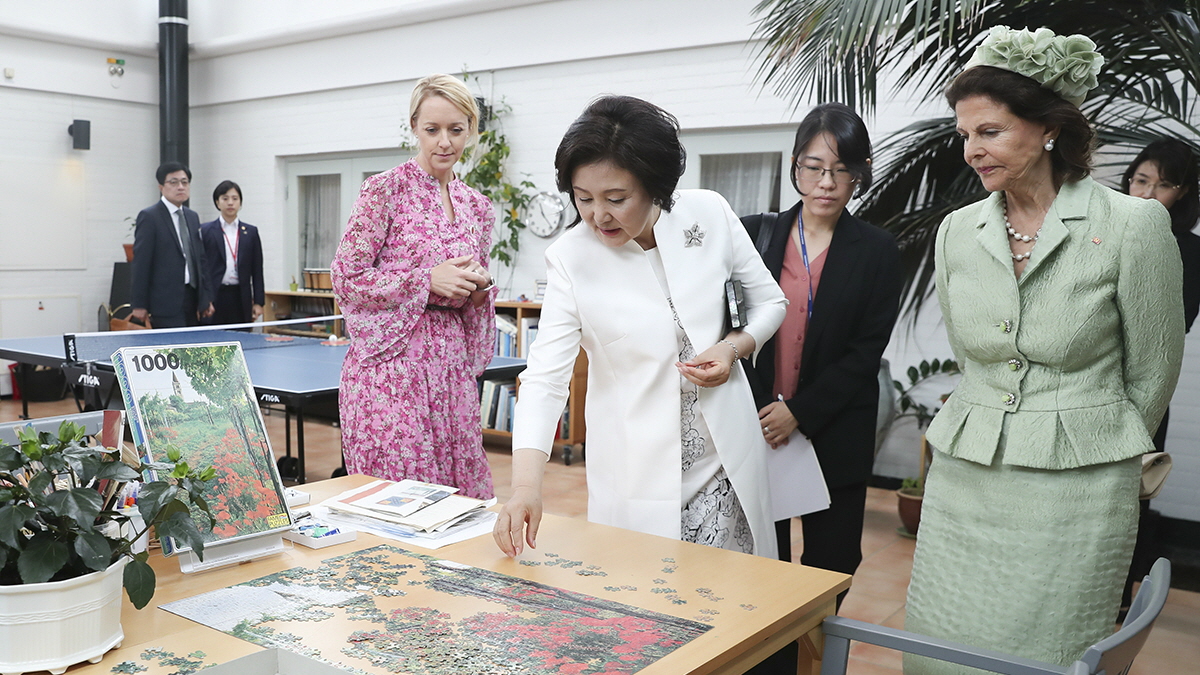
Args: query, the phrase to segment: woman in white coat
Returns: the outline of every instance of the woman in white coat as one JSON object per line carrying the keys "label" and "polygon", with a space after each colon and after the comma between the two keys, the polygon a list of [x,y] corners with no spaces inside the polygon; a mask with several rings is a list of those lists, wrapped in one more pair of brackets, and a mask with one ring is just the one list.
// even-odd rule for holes
{"label": "woman in white coat", "polygon": [[[632,97],[606,96],[594,101],[570,127],[559,146],[555,161],[559,191],[570,193],[585,226],[570,229],[546,251],[548,282],[536,340],[523,375],[514,420],[512,496],[501,512],[493,535],[507,555],[518,555],[526,542],[533,548],[542,512],[541,481],[580,346],[589,358],[586,414],[589,521],[775,558],[775,536],[770,512],[765,459],[767,449],[752,396],[738,359],[755,351],[775,332],[785,315],[786,300],[726,200],[711,191],[674,189],[687,161],[675,118],[655,105]],[[724,286],[729,278],[742,282],[747,312],[745,328],[729,331]]]}

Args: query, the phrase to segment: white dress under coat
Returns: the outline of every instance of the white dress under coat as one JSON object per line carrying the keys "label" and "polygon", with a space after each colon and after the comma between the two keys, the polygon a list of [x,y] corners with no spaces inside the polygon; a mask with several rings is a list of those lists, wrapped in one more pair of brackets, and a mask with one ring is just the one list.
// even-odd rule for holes
{"label": "white dress under coat", "polygon": [[[586,398],[588,515],[590,521],[678,539],[681,532],[681,453],[679,343],[670,307],[643,249],[633,240],[620,247],[606,246],[588,224],[582,222],[555,241],[545,252],[548,280],[536,338],[523,373],[514,417],[513,448],[535,448],[549,455],[557,426],[566,402],[575,359],[581,345],[589,357]],[[724,337],[727,315],[724,286],[730,277],[742,281],[748,316],[746,330],[760,347],[773,335],[785,316],[787,300],[762,261],[737,217],[720,194],[703,190],[681,190],[671,212],[663,212],[653,229],[675,308],[690,341],[700,353]],[[776,548],[765,460],[769,447],[763,439],[754,402],[741,365],[736,361],[726,384],[700,390],[700,406],[722,464],[746,513],[758,554],[775,557]]]}

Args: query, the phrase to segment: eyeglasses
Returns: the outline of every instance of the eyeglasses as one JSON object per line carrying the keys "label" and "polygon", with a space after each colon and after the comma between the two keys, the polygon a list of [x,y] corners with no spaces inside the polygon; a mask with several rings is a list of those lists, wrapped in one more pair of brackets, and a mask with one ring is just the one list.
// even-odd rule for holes
{"label": "eyeglasses", "polygon": [[1152,183],[1148,180],[1144,178],[1133,178],[1130,182],[1131,187],[1140,190],[1172,190],[1179,189],[1181,186],[1162,181],[1157,183]]}
{"label": "eyeglasses", "polygon": [[173,187],[188,186],[191,182],[187,179],[170,179],[165,181],[165,184]]}
{"label": "eyeglasses", "polygon": [[859,178],[855,176],[852,172],[845,168],[835,169],[809,165],[801,165],[796,168],[799,181],[810,184],[816,184],[823,180],[827,172],[831,175],[833,180],[836,185],[843,186],[853,184],[859,182]]}

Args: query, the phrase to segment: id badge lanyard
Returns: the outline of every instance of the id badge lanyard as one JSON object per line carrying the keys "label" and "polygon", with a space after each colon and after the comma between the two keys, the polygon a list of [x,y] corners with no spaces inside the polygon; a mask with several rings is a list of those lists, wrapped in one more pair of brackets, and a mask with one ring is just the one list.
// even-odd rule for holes
{"label": "id badge lanyard", "polygon": [[808,325],[811,324],[813,309],[813,288],[812,277],[809,258],[807,252],[802,216],[797,215],[797,227],[793,234],[793,238],[801,253],[804,266],[806,270],[808,293],[807,316]]}
{"label": "id badge lanyard", "polygon": [[230,240],[227,233],[226,234],[223,227],[222,229],[222,233],[236,267],[238,253],[238,249],[240,241],[240,222],[238,226],[235,230],[235,236],[232,242]]}

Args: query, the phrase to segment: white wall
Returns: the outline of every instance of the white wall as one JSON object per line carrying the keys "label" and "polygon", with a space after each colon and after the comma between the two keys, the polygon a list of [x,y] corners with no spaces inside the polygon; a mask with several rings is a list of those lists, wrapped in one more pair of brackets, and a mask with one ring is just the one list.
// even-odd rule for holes
{"label": "white wall", "polygon": [[[113,262],[124,260],[121,242],[132,241],[132,232],[125,220],[158,197],[153,174],[157,163],[157,61],[154,57],[156,1],[79,3],[60,0],[34,3],[0,0],[0,240],[4,249],[0,271],[0,298],[78,297],[79,310],[39,316],[39,326],[53,332],[95,330],[98,304],[108,301]],[[91,150],[73,150],[67,127],[77,118],[91,121]],[[11,314],[0,336],[27,335]],[[108,58],[125,59],[124,76],[110,76]]]}
{"label": "white wall", "polygon": [[57,45],[103,49],[120,49],[150,57],[156,54],[158,4],[157,0],[88,0],[85,4],[75,0],[0,0],[0,35],[29,38]]}
{"label": "white wall", "polygon": [[[285,265],[286,161],[383,153],[399,145],[412,83],[429,72],[473,71],[478,93],[513,108],[500,122],[513,149],[509,166],[515,176],[526,176],[541,190],[553,190],[552,154],[564,129],[594,95],[611,92],[645,97],[678,116],[694,156],[724,135],[747,138],[786,129],[804,115],[757,84],[752,10],[757,0],[439,0],[255,0],[212,0],[191,3],[191,159],[195,177],[192,204],[205,220],[216,216],[209,197],[217,181],[238,180],[246,193],[245,219],[259,226],[264,240],[268,288],[282,288],[296,271]],[[72,161],[82,167],[87,251],[83,270],[0,272],[0,296],[83,293],[83,318],[90,324],[91,308],[107,297],[111,261],[118,259],[127,228],[120,222],[158,197],[152,177],[157,161],[157,3],[151,0],[40,1],[0,0],[0,67],[15,67],[15,78],[0,78],[0,162],[19,162],[13,142],[47,161]],[[1169,516],[1200,520],[1200,449],[1200,392],[1198,338],[1191,339],[1169,437],[1177,467],[1156,506]],[[934,302],[911,333],[900,328],[887,353],[896,374],[923,359],[950,355]],[[525,234],[516,266],[498,275],[507,296],[533,292],[535,280],[544,277],[542,254],[548,241]],[[876,141],[918,117],[946,114],[941,101],[918,102],[901,95],[883,102],[875,119],[868,121]],[[902,424],[885,443],[876,471],[893,477],[916,474],[916,430]],[[72,152],[64,129],[74,117],[93,120],[93,150]],[[2,209],[35,211],[54,191],[48,184],[42,192],[4,197]],[[107,57],[124,58],[126,74],[115,83],[107,71]],[[0,230],[5,247],[21,238],[20,231]],[[789,187],[781,195],[785,205],[795,199]]]}
{"label": "white wall", "polygon": [[[108,301],[113,262],[124,260],[121,242],[133,240],[129,224],[122,220],[132,216],[159,196],[153,174],[157,163],[157,108],[150,105],[0,87],[0,175],[26,171],[40,179],[36,182],[0,181],[0,238],[8,256],[23,249],[33,269],[0,269],[0,297],[80,294],[83,317],[52,332],[95,330],[95,311],[99,304]],[[92,123],[91,151],[72,150],[67,128],[73,119],[89,119]],[[72,202],[83,208],[63,210],[64,191]],[[65,213],[71,215],[73,222],[62,222]],[[3,336],[12,333],[8,325]]]}
{"label": "white wall", "polygon": [[1167,516],[1200,522],[1200,450],[1197,442],[1200,437],[1200,328],[1187,337],[1183,366],[1179,382],[1171,404],[1166,448],[1172,455],[1174,467],[1160,495],[1152,503],[1153,507]]}

